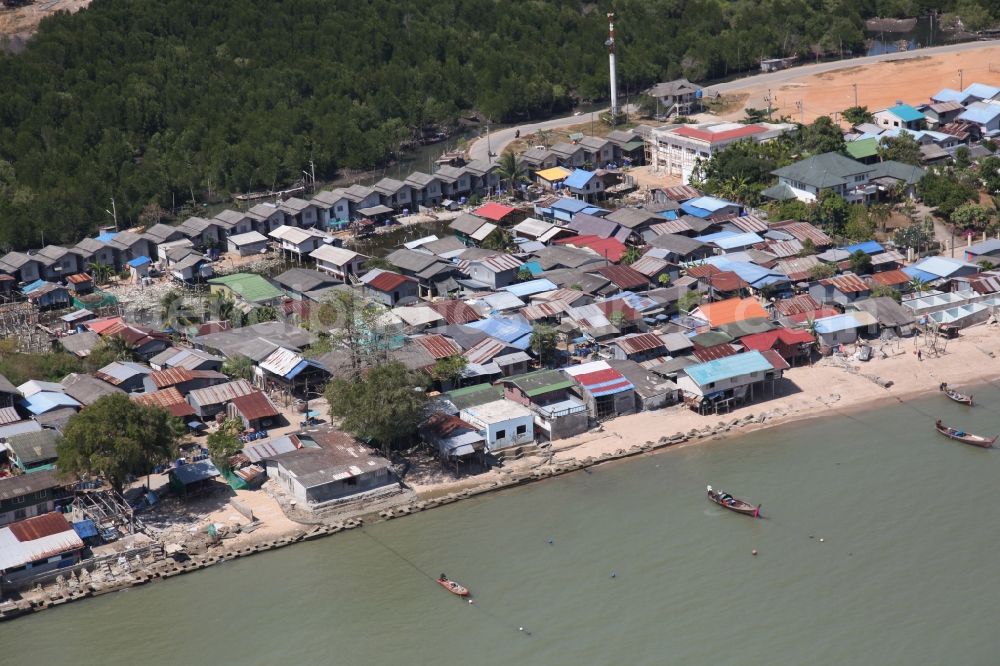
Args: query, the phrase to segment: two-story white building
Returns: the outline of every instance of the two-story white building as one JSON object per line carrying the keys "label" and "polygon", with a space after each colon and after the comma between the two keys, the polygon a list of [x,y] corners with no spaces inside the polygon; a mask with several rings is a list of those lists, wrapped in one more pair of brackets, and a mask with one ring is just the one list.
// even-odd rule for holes
{"label": "two-story white building", "polygon": [[869,182],[871,175],[877,168],[873,165],[866,165],[837,153],[830,152],[807,158],[773,171],[772,174],[778,177],[778,184],[761,192],[766,197],[778,200],[796,199],[807,203],[816,201],[820,190],[831,190],[850,203],[859,203],[865,201],[877,193],[877,187]]}
{"label": "two-story white building", "polygon": [[480,405],[467,407],[460,412],[460,418],[478,429],[485,439],[487,451],[493,451],[534,442],[534,413],[528,408],[510,400],[497,400]]}
{"label": "two-story white building", "polygon": [[912,106],[897,101],[895,105],[886,109],[872,113],[876,124],[882,127],[907,129],[912,130],[919,130],[923,128],[925,122],[925,118],[923,114]]}

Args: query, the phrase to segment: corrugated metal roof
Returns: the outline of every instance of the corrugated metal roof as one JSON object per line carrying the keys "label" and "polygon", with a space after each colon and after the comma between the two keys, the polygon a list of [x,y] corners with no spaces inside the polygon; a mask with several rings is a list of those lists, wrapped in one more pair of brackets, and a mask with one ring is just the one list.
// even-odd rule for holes
{"label": "corrugated metal roof", "polygon": [[772,241],[760,247],[760,249],[767,251],[782,259],[797,256],[803,249],[802,242],[797,239],[783,241]]}
{"label": "corrugated metal roof", "polygon": [[413,279],[391,271],[382,270],[377,276],[370,280],[364,280],[367,286],[376,290],[387,293],[391,293],[407,282],[417,282]]}
{"label": "corrugated metal roof", "polygon": [[190,413],[194,413],[187,403],[184,397],[176,387],[172,386],[171,387],[151,392],[131,396],[132,400],[143,405],[160,407],[166,409],[174,405],[181,404],[191,409]]}
{"label": "corrugated metal roof", "polygon": [[820,229],[809,223],[796,221],[783,221],[772,225],[772,228],[778,229],[791,235],[803,242],[810,239],[816,247],[825,247],[833,244],[833,240],[824,232]]}
{"label": "corrugated metal roof", "polygon": [[600,268],[595,272],[605,277],[621,289],[641,289],[649,286],[649,279],[641,273],[627,266],[620,266],[613,265]]}
{"label": "corrugated metal roof", "polygon": [[664,260],[649,255],[645,255],[629,266],[633,270],[649,278],[662,272],[669,264]]}
{"label": "corrugated metal roof", "polygon": [[186,368],[180,367],[174,367],[163,370],[152,372],[149,376],[152,381],[157,388],[162,388],[172,386],[189,381],[193,378],[192,371]]}
{"label": "corrugated metal roof", "polygon": [[238,397],[232,400],[231,404],[248,420],[253,420],[277,417],[280,413],[275,406],[265,394],[259,391],[255,391],[246,395]]}
{"label": "corrugated metal roof", "polygon": [[620,337],[611,341],[611,344],[615,344],[627,354],[634,354],[657,349],[665,349],[663,340],[657,335],[653,333],[637,333]]}
{"label": "corrugated metal roof", "polygon": [[287,436],[277,438],[265,441],[249,444],[243,448],[243,452],[251,462],[255,462],[293,451],[302,447],[301,443],[296,435],[292,434]]}
{"label": "corrugated metal roof", "polygon": [[618,371],[608,367],[608,368],[575,375],[574,379],[595,398],[620,393],[634,389],[634,385],[630,382]]}
{"label": "corrugated metal roof", "polygon": [[820,285],[831,286],[843,293],[857,293],[870,291],[870,287],[866,282],[856,275],[852,274],[847,274],[824,279],[819,281]]}
{"label": "corrugated metal roof", "polygon": [[427,335],[415,337],[412,339],[419,344],[435,359],[441,359],[460,354],[462,353],[461,348],[451,339],[439,334]]}
{"label": "corrugated metal roof", "polygon": [[686,367],[683,371],[698,385],[702,386],[739,376],[748,375],[754,372],[765,372],[774,368],[759,351],[754,350]]}
{"label": "corrugated metal roof", "polygon": [[21,420],[21,418],[14,407],[7,407],[0,409],[0,425],[5,425],[16,422]]}
{"label": "corrugated metal roof", "polygon": [[520,315],[529,321],[533,321],[550,317],[566,312],[569,307],[566,301],[558,301],[540,302],[525,307],[520,310]]}
{"label": "corrugated metal roof", "polygon": [[501,352],[507,348],[506,344],[493,338],[486,337],[463,354],[468,363],[477,364],[484,364],[491,360]]}
{"label": "corrugated metal roof", "polygon": [[696,347],[693,352],[694,356],[703,362],[724,358],[736,354],[738,350],[731,343],[723,343],[706,347]]}
{"label": "corrugated metal roof", "polygon": [[682,218],[677,219],[655,224],[650,226],[650,230],[657,235],[674,234],[681,234],[694,230],[690,223]]}
{"label": "corrugated metal roof", "polygon": [[479,320],[479,315],[473,308],[464,302],[459,300],[449,300],[429,304],[430,307],[444,317],[448,324],[465,324]]}
{"label": "corrugated metal roof", "polygon": [[0,572],[63,553],[82,549],[84,544],[71,525],[61,513],[53,512],[44,515],[17,522],[0,529]]}
{"label": "corrugated metal roof", "polygon": [[260,368],[277,376],[282,377],[288,376],[299,364],[304,358],[294,351],[279,347],[258,364]]}
{"label": "corrugated metal roof", "polygon": [[508,270],[515,270],[521,267],[523,262],[516,258],[508,254],[501,253],[480,259],[474,259],[469,261],[469,263],[480,263],[496,272],[500,272]]}
{"label": "corrugated metal roof", "polygon": [[188,396],[189,401],[201,406],[219,404],[227,402],[235,398],[249,393],[255,390],[247,380],[243,379],[239,379],[234,381],[191,391]]}
{"label": "corrugated metal roof", "polygon": [[686,185],[666,187],[662,188],[662,190],[669,199],[674,201],[681,202],[691,199],[695,199],[702,196],[701,192],[690,186]]}
{"label": "corrugated metal roof", "polygon": [[774,303],[776,310],[782,315],[786,316],[816,311],[821,307],[819,303],[807,293],[793,297],[779,300]]}
{"label": "corrugated metal roof", "polygon": [[729,222],[744,232],[753,233],[760,233],[768,230],[768,223],[765,221],[751,214],[741,216],[736,216],[728,218],[723,218],[721,222]]}
{"label": "corrugated metal roof", "polygon": [[[894,270],[884,271],[875,273],[868,277],[870,283],[886,286],[893,286],[909,283],[912,278],[899,268]],[[997,281],[998,287],[1000,289],[1000,281]]]}

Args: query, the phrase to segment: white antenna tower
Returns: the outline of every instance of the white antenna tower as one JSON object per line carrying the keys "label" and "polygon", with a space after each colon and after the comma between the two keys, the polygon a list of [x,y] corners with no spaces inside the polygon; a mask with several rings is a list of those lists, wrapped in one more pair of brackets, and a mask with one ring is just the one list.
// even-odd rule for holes
{"label": "white antenna tower", "polygon": [[616,122],[619,112],[617,94],[616,71],[616,47],[614,29],[614,23],[615,13],[607,13],[609,32],[609,37],[605,44],[608,48],[610,73],[610,83],[611,105],[610,112],[612,125]]}

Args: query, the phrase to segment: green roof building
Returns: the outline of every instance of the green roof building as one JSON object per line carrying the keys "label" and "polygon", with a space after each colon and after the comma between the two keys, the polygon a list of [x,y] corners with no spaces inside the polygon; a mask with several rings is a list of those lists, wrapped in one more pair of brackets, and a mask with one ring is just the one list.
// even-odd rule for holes
{"label": "green roof building", "polygon": [[208,281],[211,293],[216,294],[222,294],[233,299],[238,299],[256,305],[266,304],[282,298],[283,292],[259,275],[246,273],[235,273],[213,278]]}

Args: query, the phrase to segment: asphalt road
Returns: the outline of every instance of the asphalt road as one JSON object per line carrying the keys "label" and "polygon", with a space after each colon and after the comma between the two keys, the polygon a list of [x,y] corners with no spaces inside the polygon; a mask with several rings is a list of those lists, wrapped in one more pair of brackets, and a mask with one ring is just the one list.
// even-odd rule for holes
{"label": "asphalt road", "polygon": [[[986,40],[925,48],[903,53],[893,53],[840,60],[800,66],[776,72],[759,74],[705,87],[707,91],[722,93],[727,93],[751,87],[762,86],[777,86],[801,77],[843,69],[892,60],[913,58],[968,51],[1000,44],[1000,40]],[[550,130],[586,122],[590,113],[579,116],[569,116],[507,128],[490,133],[488,145],[485,136],[472,143],[469,149],[470,159],[485,159],[490,151],[498,155],[514,140],[516,131],[520,130],[522,137],[542,129]]]}

